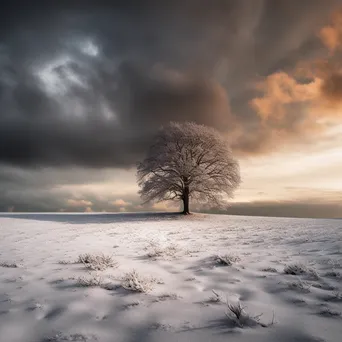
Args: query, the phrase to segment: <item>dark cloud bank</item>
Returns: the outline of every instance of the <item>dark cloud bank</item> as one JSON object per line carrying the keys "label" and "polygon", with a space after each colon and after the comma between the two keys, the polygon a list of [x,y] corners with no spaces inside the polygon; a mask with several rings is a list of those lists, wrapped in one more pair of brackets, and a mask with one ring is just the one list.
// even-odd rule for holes
{"label": "dark cloud bank", "polygon": [[[236,0],[122,1],[59,1],[3,2],[0,9],[0,164],[3,168],[0,177],[3,204],[0,210],[5,210],[19,198],[5,197],[15,187],[25,195],[25,191],[39,185],[29,179],[14,181],[4,169],[9,165],[22,169],[50,167],[68,168],[72,166],[100,169],[106,167],[130,168],[141,158],[153,134],[159,126],[172,120],[183,121],[194,121],[215,127],[231,138],[236,154],[264,153],[272,144],[269,140],[272,127],[264,128],[258,116],[248,104],[255,92],[249,83],[278,70],[290,68],[302,57],[320,55],[323,45],[313,33],[325,23],[331,11],[341,1],[333,0]],[[27,210],[44,210],[44,200],[31,198],[31,205],[26,199]],[[48,193],[49,185],[42,184],[42,189]],[[50,206],[57,209],[61,202]]]}

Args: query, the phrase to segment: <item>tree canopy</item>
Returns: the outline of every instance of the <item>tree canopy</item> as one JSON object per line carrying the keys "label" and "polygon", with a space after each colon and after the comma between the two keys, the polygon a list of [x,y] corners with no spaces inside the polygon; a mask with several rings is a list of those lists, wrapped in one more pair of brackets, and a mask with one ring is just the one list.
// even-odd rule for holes
{"label": "tree canopy", "polygon": [[144,202],[172,200],[178,200],[183,202],[184,214],[190,213],[189,206],[189,200],[206,204],[212,207],[220,207],[227,202],[241,182],[238,162],[233,156],[228,144],[218,132],[212,128],[190,122],[184,123],[172,122],[160,129],[148,151],[145,159],[138,164],[137,171],[138,184],[141,188],[139,192]]}

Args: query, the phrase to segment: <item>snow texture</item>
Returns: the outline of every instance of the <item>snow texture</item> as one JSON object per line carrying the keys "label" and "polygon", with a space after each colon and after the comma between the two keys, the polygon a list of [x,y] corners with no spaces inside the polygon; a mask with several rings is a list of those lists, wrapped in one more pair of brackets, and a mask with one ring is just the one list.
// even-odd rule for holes
{"label": "snow texture", "polygon": [[[64,341],[101,342],[195,341],[269,342],[316,341],[340,342],[342,334],[342,220],[271,218],[196,214],[188,216],[165,214],[0,214],[0,342],[60,342]],[[94,269],[86,267],[89,262],[78,263],[80,256],[97,256]],[[218,262],[217,255],[230,263]]]}

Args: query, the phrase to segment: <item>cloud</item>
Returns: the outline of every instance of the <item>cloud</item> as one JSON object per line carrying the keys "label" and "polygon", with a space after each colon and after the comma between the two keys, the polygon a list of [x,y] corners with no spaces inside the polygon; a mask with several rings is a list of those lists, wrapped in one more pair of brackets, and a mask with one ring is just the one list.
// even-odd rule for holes
{"label": "cloud", "polygon": [[[311,162],[305,161],[301,164],[302,159],[291,154],[289,162],[279,159],[271,160],[267,163],[261,160],[248,172],[254,176],[257,182],[254,186],[260,185],[264,192],[274,192],[270,195],[265,194],[263,201],[249,201],[252,191],[247,189],[246,198],[242,204],[241,197],[237,196],[236,202],[232,202],[226,213],[244,215],[291,216],[339,217],[341,211],[341,191],[334,190],[340,183],[339,175],[340,163],[336,164],[335,170],[329,169],[329,160],[338,160],[338,152],[337,148],[330,156],[322,152],[322,158],[316,158],[313,153]],[[81,184],[69,187],[62,187],[52,181],[59,180],[63,182],[66,176],[65,172],[53,170],[37,170],[31,173],[31,180],[25,177],[19,182],[6,183],[3,178],[2,182],[0,172],[0,190],[2,195],[0,199],[0,212],[7,212],[10,206],[17,212],[51,212],[60,210],[64,212],[81,212],[90,211],[94,212],[147,211],[179,211],[179,203],[171,202],[150,204],[142,206],[140,199],[134,191],[124,194],[114,193],[110,187],[112,180],[108,180],[104,187],[110,188],[105,192],[96,188],[96,181],[106,175],[99,170],[88,176],[95,182],[93,187],[83,188]],[[331,190],[314,190],[310,187],[304,188],[305,179],[310,179],[313,185],[322,184]],[[199,211],[204,209],[192,203],[191,207],[193,211]],[[18,176],[18,169],[11,168],[11,172],[14,176]],[[41,186],[37,186],[39,179],[43,179],[46,177]],[[286,187],[283,192],[279,194],[279,187]],[[120,180],[122,184],[125,178],[120,173]],[[291,169],[292,173],[286,172],[286,165]],[[276,173],[280,166],[282,173]],[[74,175],[80,174],[77,168]],[[261,198],[259,193],[254,199]],[[298,183],[293,183],[294,177]],[[258,187],[253,191],[259,192]],[[286,199],[291,197],[291,201]]]}
{"label": "cloud", "polygon": [[[0,32],[2,43],[0,50],[0,103],[2,110],[0,118],[0,162],[24,167],[41,166],[82,166],[92,168],[133,166],[142,157],[157,128],[168,121],[194,121],[215,127],[236,141],[233,146],[237,152],[254,153],[258,145],[263,152],[273,133],[263,126],[259,116],[246,106],[254,95],[245,85],[255,81],[256,75],[270,75],[275,69],[286,68],[299,60],[297,56],[315,54],[318,49],[315,33],[338,1],[330,0],[295,1],[279,0],[276,5],[268,0],[218,2],[192,1],[178,1],[163,5],[149,0],[139,10],[123,4],[111,5],[101,1],[80,6],[58,2],[52,6],[41,3],[22,12],[9,4],[1,13],[1,23],[9,20],[10,25]],[[263,112],[280,109],[272,101],[253,101]],[[300,85],[296,92],[301,92]]]}
{"label": "cloud", "polygon": [[338,105],[342,104],[342,69],[340,70],[336,70],[332,73],[327,76],[324,80],[321,87],[321,94],[323,98],[327,100],[329,105]]}
{"label": "cloud", "polygon": [[340,9],[335,11],[332,16],[332,21],[331,25],[325,26],[320,30],[319,35],[322,41],[327,47],[331,52],[333,54],[342,47],[342,8]]}
{"label": "cloud", "polygon": [[[242,141],[241,145],[246,152],[253,152],[251,145],[255,148],[254,153],[266,153],[273,150],[278,144],[286,142],[290,148],[294,144],[307,143],[318,138],[324,139],[331,126],[341,123],[342,93],[342,65],[340,61],[341,55],[337,50],[338,46],[336,45],[332,54],[327,54],[327,50],[322,50],[319,56],[300,60],[291,68],[286,71],[277,71],[266,76],[254,83],[254,88],[257,93],[249,102],[250,106],[256,113],[261,120],[253,136],[248,141]],[[327,26],[320,30],[319,37],[327,46],[327,32],[333,30],[337,34],[341,28],[341,11],[337,10],[333,15],[333,26]],[[332,43],[328,47],[332,48]]]}
{"label": "cloud", "polygon": [[263,121],[268,121],[273,119],[278,120],[286,120],[286,112],[285,107],[292,104],[309,102],[317,98],[321,84],[321,79],[315,78],[308,83],[300,83],[288,74],[284,72],[278,72],[267,77],[265,81],[258,84],[257,89],[264,93],[263,97],[254,98],[251,102],[252,107],[258,112]]}
{"label": "cloud", "polygon": [[235,203],[225,212],[226,214],[239,215],[263,216],[278,217],[287,217],[310,218],[341,218],[342,205],[338,202],[329,203],[328,201],[322,202],[318,202],[307,199],[309,200],[295,201],[259,201],[248,203]]}
{"label": "cloud", "polygon": [[123,207],[127,206],[131,204],[130,202],[127,202],[122,199],[118,199],[116,200],[111,202],[112,205],[119,207]]}
{"label": "cloud", "polygon": [[[227,138],[240,158],[269,153],[280,148],[300,148],[300,144],[325,139],[326,129],[341,121],[341,39],[340,11],[328,18],[340,0],[260,0],[232,1],[177,0],[170,2],[145,1],[139,8],[120,2],[99,1],[77,3],[56,1],[52,4],[40,1],[24,9],[9,3],[0,10],[0,172],[0,211],[13,206],[16,211],[52,211],[60,209],[81,211],[90,206],[94,211],[131,210],[142,210],[133,194],[135,189],[121,191],[121,169],[129,170],[144,156],[146,149],[159,126],[169,121],[193,121],[215,127]],[[113,189],[119,189],[115,195],[107,195],[107,184],[114,181],[112,174],[117,175]],[[66,206],[68,199],[89,201],[92,205],[81,203]],[[112,205],[118,198],[130,205]],[[299,63],[304,66],[300,76],[298,71]]]}
{"label": "cloud", "polygon": [[67,201],[67,205],[71,207],[88,207],[92,206],[92,202],[91,201],[76,199],[68,199]]}

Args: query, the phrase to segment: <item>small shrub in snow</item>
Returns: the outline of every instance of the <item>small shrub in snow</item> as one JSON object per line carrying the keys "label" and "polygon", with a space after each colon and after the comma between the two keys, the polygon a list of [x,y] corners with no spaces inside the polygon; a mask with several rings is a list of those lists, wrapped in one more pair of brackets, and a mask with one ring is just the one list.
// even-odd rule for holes
{"label": "small shrub in snow", "polygon": [[77,284],[82,287],[100,287],[106,289],[110,289],[110,284],[104,281],[103,277],[96,273],[97,274],[92,274],[90,272],[88,277],[79,277],[77,280]]}
{"label": "small shrub in snow", "polygon": [[341,273],[336,271],[330,271],[325,274],[326,277],[335,278],[341,278]]}
{"label": "small shrub in snow", "polygon": [[14,263],[6,262],[2,262],[1,264],[0,262],[0,266],[6,268],[18,268],[19,266],[18,264]]}
{"label": "small shrub in snow", "polygon": [[157,302],[169,300],[176,300],[180,298],[176,293],[164,293],[166,294],[159,295],[155,301]]}
{"label": "small shrub in snow", "polygon": [[229,312],[227,314],[231,313],[236,319],[240,321],[242,317],[244,312],[244,308],[242,306],[240,302],[238,302],[234,304],[228,303],[227,302],[227,307],[229,310]]}
{"label": "small shrub in snow", "polygon": [[93,261],[94,255],[89,253],[83,253],[85,254],[80,254],[78,258],[77,263],[81,263],[85,264],[87,263],[91,263],[92,259]]}
{"label": "small shrub in snow", "polygon": [[289,288],[291,289],[298,290],[304,292],[310,292],[311,284],[310,284],[299,279],[296,281],[295,281],[287,283]]}
{"label": "small shrub in snow", "polygon": [[231,266],[234,263],[240,261],[240,258],[237,256],[229,254],[225,255],[217,255],[215,258],[217,263],[221,265],[227,266]]}
{"label": "small shrub in snow", "polygon": [[315,270],[311,269],[308,269],[308,273],[307,274],[311,279],[315,280],[319,280],[319,278],[320,278],[318,274]]}
{"label": "small shrub in snow", "polygon": [[122,287],[128,290],[146,293],[151,291],[153,288],[154,284],[158,282],[157,279],[150,277],[145,277],[138,274],[136,270],[131,271],[125,274],[122,280]]}
{"label": "small shrub in snow", "polygon": [[145,249],[148,251],[147,256],[150,258],[156,258],[175,257],[178,251],[179,251],[178,247],[174,244],[171,244],[167,246],[162,246],[157,243],[153,242],[150,242],[149,246]]}
{"label": "small shrub in snow", "polygon": [[44,339],[43,342],[93,342],[98,341],[98,338],[94,335],[90,335],[76,334],[64,335],[63,333],[59,333],[55,335],[55,336],[47,338]]}
{"label": "small shrub in snow", "polygon": [[333,267],[334,268],[338,268],[342,267],[342,263],[338,260],[334,259],[328,259],[327,263]]}
{"label": "small shrub in snow", "polygon": [[74,262],[67,260],[60,260],[59,259],[58,264],[64,265],[73,264]]}
{"label": "small shrub in snow", "polygon": [[333,300],[338,301],[342,301],[342,292],[334,292],[333,296]]}
{"label": "small shrub in snow", "polygon": [[108,268],[113,268],[118,266],[118,262],[114,261],[112,256],[108,256],[103,254],[97,254],[99,255],[86,253],[87,254],[83,254],[79,255],[78,261],[79,263],[83,263],[85,267],[91,270],[94,270],[99,271],[104,270]]}
{"label": "small shrub in snow", "polygon": [[209,298],[208,302],[213,303],[218,303],[222,302],[222,299],[220,295],[214,290],[212,290],[213,295]]}
{"label": "small shrub in snow", "polygon": [[298,275],[305,274],[307,271],[307,269],[305,265],[301,264],[297,263],[299,264],[290,264],[286,266],[285,265],[284,272],[285,274]]}
{"label": "small shrub in snow", "polygon": [[277,273],[277,269],[271,267],[267,267],[262,269],[261,270],[261,271],[266,272]]}
{"label": "small shrub in snow", "polygon": [[242,328],[245,326],[251,327],[256,326],[268,327],[274,324],[274,312],[273,315],[272,320],[271,322],[267,324],[260,321],[261,314],[254,316],[249,315],[245,310],[245,307],[242,306],[240,302],[236,302],[238,303],[227,303],[227,307],[226,316],[235,323],[238,327]]}
{"label": "small shrub in snow", "polygon": [[286,266],[285,265],[284,272],[285,274],[296,275],[306,275],[315,280],[318,280],[319,278],[318,274],[317,273],[314,269],[308,268],[304,265],[299,263],[297,264],[290,264]]}
{"label": "small shrub in snow", "polygon": [[135,301],[124,305],[123,308],[126,309],[130,309],[139,305],[140,305],[140,302],[139,301]]}
{"label": "small shrub in snow", "polygon": [[194,277],[190,277],[186,279],[184,280],[186,281],[194,281],[197,279]]}
{"label": "small shrub in snow", "polygon": [[325,308],[318,313],[318,314],[325,317],[339,317],[341,316],[341,312],[335,311],[329,308]]}
{"label": "small shrub in snow", "polygon": [[35,303],[31,305],[25,310],[28,311],[34,311],[39,309],[43,309],[43,305],[39,303]]}

